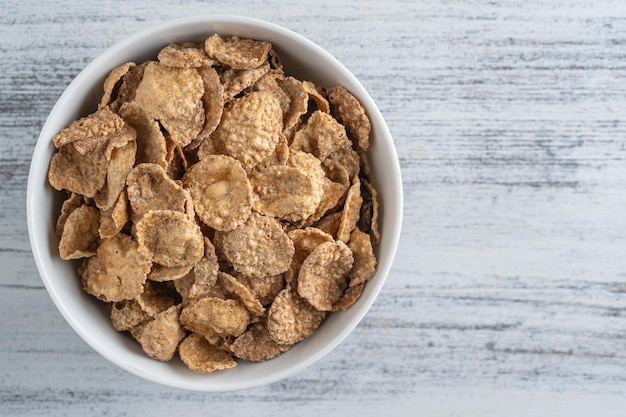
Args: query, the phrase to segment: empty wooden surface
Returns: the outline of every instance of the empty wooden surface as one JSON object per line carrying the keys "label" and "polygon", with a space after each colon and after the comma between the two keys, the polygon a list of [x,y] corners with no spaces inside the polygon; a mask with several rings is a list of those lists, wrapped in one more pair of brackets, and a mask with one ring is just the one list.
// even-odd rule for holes
{"label": "empty wooden surface", "polygon": [[[484,1],[472,0],[438,1],[256,1],[228,2],[83,0],[74,2],[0,0],[0,319],[0,415],[85,416],[253,415],[257,416],[382,415],[407,416],[626,416],[626,5],[621,1]],[[218,13],[250,15],[277,23],[308,37],[337,57],[361,80],[381,109],[394,138],[402,168],[405,198],[404,229],[394,267],[376,304],[352,335],[327,357],[297,375],[269,386],[234,393],[204,394],[168,389],[128,374],[98,355],[73,332],[53,305],[36,271],[28,240],[25,213],[25,195],[30,158],[38,133],[57,98],[84,66],[113,43],[161,21],[184,16]]]}

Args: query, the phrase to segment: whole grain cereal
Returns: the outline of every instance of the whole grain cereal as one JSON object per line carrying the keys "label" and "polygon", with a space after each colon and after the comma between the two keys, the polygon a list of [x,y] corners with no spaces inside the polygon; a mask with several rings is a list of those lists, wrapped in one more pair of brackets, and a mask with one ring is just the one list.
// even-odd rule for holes
{"label": "whole grain cereal", "polygon": [[363,106],[353,94],[341,86],[324,86],[290,76],[270,42],[215,34],[203,41],[165,44],[153,61],[125,63],[113,69],[104,81],[102,97],[96,111],[68,125],[51,140],[56,148],[48,173],[50,185],[67,193],[56,224],[61,259],[79,259],[78,273],[85,291],[110,306],[111,326],[119,332],[128,332],[151,358],[167,362],[177,356],[193,371],[203,373],[227,370],[242,361],[266,361],[278,356],[316,331],[328,314],[349,308],[358,301],[376,270],[376,245],[380,239],[378,195],[372,184],[367,152],[370,146],[371,124]]}

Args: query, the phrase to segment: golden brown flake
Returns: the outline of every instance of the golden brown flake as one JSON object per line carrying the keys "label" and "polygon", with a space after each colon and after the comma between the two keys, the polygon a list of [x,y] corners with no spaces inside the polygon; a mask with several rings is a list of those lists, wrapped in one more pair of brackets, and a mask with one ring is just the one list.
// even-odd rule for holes
{"label": "golden brown flake", "polygon": [[241,335],[230,345],[230,349],[236,357],[246,360],[255,361],[263,361],[271,359],[289,350],[291,346],[278,344],[271,339],[267,326],[266,320],[262,320],[254,324],[245,332]]}
{"label": "golden brown flake", "polygon": [[363,199],[361,195],[361,185],[359,177],[355,176],[352,185],[348,191],[342,214],[341,221],[337,235],[337,239],[345,243],[349,242],[350,234],[355,228],[360,216],[360,210]]}
{"label": "golden brown flake", "polygon": [[288,269],[294,252],[293,242],[290,240],[276,220],[253,212],[245,223],[232,230],[221,235],[221,249],[226,259],[231,263],[235,270],[245,275],[257,277],[280,274]]}
{"label": "golden brown flake", "polygon": [[317,222],[314,226],[325,232],[336,238],[339,227],[341,223],[342,212],[338,212],[334,213],[328,214],[323,217]]}
{"label": "golden brown flake", "polygon": [[166,66],[180,68],[190,68],[209,67],[216,62],[209,58],[202,44],[191,42],[184,42],[180,44],[170,44],[164,48],[158,53],[157,57],[160,63]]}
{"label": "golden brown flake", "polygon": [[[349,179],[351,179],[359,173],[360,169],[360,159],[358,153],[350,147],[342,147],[330,153],[323,161],[323,165],[327,173],[334,168],[340,167],[346,170]],[[342,182],[337,179],[333,178],[329,175],[332,180],[336,182]]]}
{"label": "golden brown flake", "polygon": [[282,134],[279,134],[279,140],[273,154],[269,157],[262,161],[252,169],[249,173],[250,177],[255,175],[264,170],[269,168],[273,166],[283,166],[287,163],[290,154],[289,147],[286,137]]}
{"label": "golden brown flake", "polygon": [[328,114],[318,110],[311,115],[305,126],[295,133],[294,139],[291,145],[291,149],[295,150],[299,150],[311,153],[321,160],[325,160],[330,154],[342,148],[350,147],[351,143],[347,136],[344,126],[338,123],[333,117]]}
{"label": "golden brown flake", "polygon": [[61,237],[67,218],[74,210],[82,205],[84,201],[83,196],[77,193],[69,193],[69,197],[64,201],[61,208],[61,212],[58,218],[56,223],[55,232],[57,236]]}
{"label": "golden brown flake", "polygon": [[330,107],[328,102],[322,92],[320,88],[316,87],[312,82],[308,81],[303,81],[303,87],[305,91],[309,96],[315,103],[317,107],[317,109],[325,113],[330,113]]}
{"label": "golden brown flake", "polygon": [[[199,145],[200,141],[208,137],[217,127],[220,122],[224,106],[224,88],[221,83],[218,75],[215,69],[205,67],[198,70],[203,82],[204,92],[202,99],[205,115],[205,119],[203,129],[198,135],[197,144]],[[189,149],[197,147],[190,144]]]}
{"label": "golden brown flake", "polygon": [[282,77],[276,79],[276,82],[281,89],[286,93],[289,98],[289,103],[286,109],[283,107],[283,130],[287,130],[295,126],[298,122],[301,116],[307,112],[308,106],[308,95],[304,89],[302,82],[292,77]]}
{"label": "golden brown flake", "polygon": [[282,129],[282,113],[278,101],[267,92],[252,92],[232,102],[231,106],[225,108],[221,122],[214,134],[223,142],[226,152],[231,156],[240,161],[246,173],[273,153],[279,140],[279,135]]}
{"label": "golden brown flake", "polygon": [[122,77],[120,86],[115,99],[109,106],[112,111],[117,111],[125,103],[133,101],[135,97],[136,91],[143,77],[145,69],[148,63],[148,62],[132,67],[130,67],[127,73]]}
{"label": "golden brown flake", "polygon": [[292,345],[302,340],[314,332],[319,326],[325,317],[325,312],[319,311],[313,307],[296,292],[288,286],[278,294],[268,311],[267,326],[270,338],[276,343],[283,345]]}
{"label": "golden brown flake", "polygon": [[280,274],[261,277],[252,277],[237,273],[236,278],[239,282],[247,287],[263,306],[269,305],[280,291],[285,287],[285,282],[284,275]]}
{"label": "golden brown flake", "polygon": [[112,95],[116,85],[121,84],[121,78],[127,74],[130,69],[136,67],[136,64],[132,62],[128,62],[117,67],[112,70],[107,77],[104,82],[104,86],[103,87],[104,91],[103,96],[99,105],[99,109],[105,107],[110,104]]}
{"label": "golden brown flake", "polygon": [[212,286],[216,281],[219,269],[219,265],[214,246],[208,238],[204,236],[204,256],[194,267],[195,284],[198,286]]}
{"label": "golden brown flake", "polygon": [[135,333],[134,336],[141,345],[145,353],[152,358],[163,361],[168,361],[172,359],[181,340],[185,337],[185,333],[179,322],[179,310],[177,306],[173,306],[168,309],[156,315],[154,319],[142,326],[140,331]]}
{"label": "golden brown flake", "polygon": [[204,237],[205,248],[204,257],[194,266],[192,271],[184,277],[174,282],[176,289],[183,298],[184,302],[208,296],[213,294],[213,289],[216,283],[219,269],[219,265],[214,246],[209,239]]}
{"label": "golden brown flake", "polygon": [[344,293],[341,299],[337,303],[332,306],[331,311],[347,310],[350,307],[360,298],[362,294],[364,289],[365,283],[362,283],[355,286],[349,287]]}
{"label": "golden brown flake", "polygon": [[238,336],[245,331],[249,323],[249,315],[248,311],[240,301],[232,299],[223,299],[215,297],[206,297],[191,302],[190,304],[182,309],[180,320],[181,324],[191,331],[198,333],[206,337],[211,337],[212,335],[225,336]]}
{"label": "golden brown flake", "polygon": [[236,278],[224,272],[219,272],[217,281],[222,289],[228,294],[240,300],[247,309],[253,314],[257,316],[261,316],[265,313],[265,309],[261,303],[247,287],[239,282]]}
{"label": "golden brown flake", "polygon": [[325,177],[324,179],[322,188],[323,192],[321,200],[315,212],[309,217],[305,223],[307,225],[313,224],[322,218],[327,212],[340,206],[343,201],[348,189],[348,186],[332,181]]}
{"label": "golden brown flake", "polygon": [[267,63],[256,68],[250,69],[229,69],[224,71],[219,74],[220,81],[223,87],[223,99],[225,102],[229,102],[246,89],[250,87],[266,74],[269,70],[269,66]]}
{"label": "golden brown flake", "polygon": [[369,235],[356,228],[351,234],[348,246],[351,250],[354,256],[354,267],[351,272],[349,285],[351,288],[367,281],[373,277],[376,271],[376,266],[377,262]]}
{"label": "golden brown flake", "polygon": [[66,260],[90,257],[96,254],[98,244],[99,210],[86,205],[82,205],[71,212],[67,218],[61,237],[59,245],[59,249],[60,257]]}
{"label": "golden brown flake", "polygon": [[278,101],[284,114],[288,111],[291,100],[290,97],[284,89],[279,86],[277,80],[285,77],[283,71],[269,70],[251,86],[252,90],[257,91],[264,91],[274,96]]}
{"label": "golden brown flake", "polygon": [[136,299],[126,300],[111,303],[111,307],[110,316],[113,327],[118,331],[128,331],[137,326],[150,320],[151,316],[142,309]]}
{"label": "golden brown flake", "polygon": [[252,190],[245,172],[238,161],[228,156],[218,155],[208,155],[190,168],[184,177],[183,182],[193,198],[197,215],[207,225],[217,230],[228,231],[244,223],[250,214]]}
{"label": "golden brown flake", "polygon": [[82,277],[83,287],[86,292],[106,302],[126,300],[134,298],[143,291],[143,286],[151,266],[151,261],[139,252],[137,243],[128,235],[120,233],[112,237],[101,241],[95,256],[88,259],[83,265],[80,272]]}
{"label": "golden brown flake", "polygon": [[100,238],[103,239],[112,237],[121,231],[124,226],[128,221],[129,217],[128,212],[128,200],[126,191],[124,189],[120,194],[116,203],[110,208],[106,210],[101,210],[99,232]]}
{"label": "golden brown flake", "polygon": [[111,157],[107,169],[107,173],[105,185],[94,195],[94,201],[100,210],[108,210],[117,202],[120,195],[125,186],[127,177],[135,162],[136,148],[136,141],[129,141],[125,146],[112,149]]}
{"label": "golden brown flake", "polygon": [[306,219],[314,213],[320,202],[319,188],[312,177],[295,168],[284,166],[272,166],[265,170],[258,172],[249,178],[254,197],[252,203],[255,210],[261,214],[292,222],[296,222]]}
{"label": "golden brown flake", "polygon": [[167,167],[166,155],[167,151],[166,144],[166,140],[160,129],[158,122],[148,117],[139,105],[135,101],[125,103],[120,107],[119,112],[123,119],[136,130],[137,134],[136,139],[137,145],[136,164],[149,163],[158,164],[164,168]]}
{"label": "golden brown flake", "polygon": [[179,346],[179,354],[181,359],[191,370],[201,373],[208,373],[235,367],[237,363],[229,352],[211,344],[205,337],[196,333],[192,333],[183,340]]}
{"label": "golden brown flake", "polygon": [[106,180],[108,162],[105,155],[106,151],[106,142],[98,141],[89,152],[82,152],[77,149],[76,142],[69,143],[61,147],[52,157],[48,177],[49,182],[55,189],[60,190],[64,189],[82,195],[86,197],[93,198],[96,193],[104,184]]}
{"label": "golden brown flake", "polygon": [[117,133],[124,127],[124,120],[107,108],[103,108],[89,115],[71,123],[54,137],[52,140],[56,148],[59,149],[64,145],[78,141],[89,141],[91,138],[97,142],[102,142],[107,141],[108,137]]}
{"label": "golden brown flake", "polygon": [[153,210],[144,215],[136,225],[136,233],[139,245],[139,250],[153,262],[168,267],[174,267],[186,265],[192,265],[199,261],[204,252],[203,236],[199,227],[195,222],[183,213],[169,210]]}
{"label": "golden brown flake", "polygon": [[332,107],[332,112],[346,127],[356,140],[356,143],[361,150],[368,151],[370,144],[370,138],[371,124],[364,108],[358,100],[342,86],[336,86],[328,89],[328,99]]}
{"label": "golden brown flake", "polygon": [[323,311],[332,311],[332,306],[340,300],[348,286],[348,275],[354,264],[353,255],[347,245],[340,241],[320,243],[303,262],[299,272],[297,289],[299,294],[318,310]]}
{"label": "golden brown flake", "polygon": [[155,282],[164,282],[177,280],[187,275],[191,271],[194,266],[193,264],[179,266],[169,267],[153,263],[151,271],[148,275],[148,279]]}
{"label": "golden brown flake", "polygon": [[133,214],[133,220],[137,222],[146,214],[153,210],[170,210],[184,212],[186,199],[188,198],[188,193],[176,182],[169,178],[166,172],[160,165],[146,163],[137,165],[127,176],[127,191],[130,204]]}
{"label": "golden brown flake", "polygon": [[267,42],[244,39],[234,36],[223,38],[216,34],[208,38],[205,42],[204,47],[209,57],[218,61],[232,68],[239,69],[245,69],[256,68],[265,62],[269,51],[272,45]]}
{"label": "golden brown flake", "polygon": [[296,229],[288,232],[288,237],[294,242],[295,252],[290,267],[291,272],[295,278],[298,276],[301,267],[306,258],[322,243],[334,241],[333,237],[327,233],[319,229],[311,227],[307,227],[304,229]]}
{"label": "golden brown flake", "polygon": [[205,113],[203,108],[202,99],[204,88],[202,78],[194,68],[172,68],[152,62],[146,66],[142,80],[137,89],[135,96],[135,100],[144,111],[148,117],[159,121],[162,126],[169,132],[172,141],[178,146],[183,147],[187,145],[199,134],[203,127]]}

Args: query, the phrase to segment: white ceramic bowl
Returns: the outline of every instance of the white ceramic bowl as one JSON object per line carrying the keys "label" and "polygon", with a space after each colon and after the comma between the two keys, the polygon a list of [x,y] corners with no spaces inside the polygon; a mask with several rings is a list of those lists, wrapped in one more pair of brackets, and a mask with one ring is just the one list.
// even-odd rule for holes
{"label": "white ceramic bowl", "polygon": [[[380,111],[359,81],[337,60],[314,43],[287,29],[259,20],[236,16],[213,15],[185,18],[161,24],[123,40],[100,55],[83,70],[66,89],[50,113],[36,144],[30,169],[27,194],[27,216],[30,240],[37,267],[47,290],[65,319],[82,338],[99,353],[122,368],[140,377],[168,386],[197,391],[229,391],[264,385],[286,377],[312,364],[328,353],[347,337],[365,315],[379,293],[390,270],[400,236],[403,201],[399,163],[392,139]],[[377,273],[367,285],[360,300],[348,310],[331,314],[314,334],[277,358],[261,363],[243,362],[233,369],[209,374],[196,374],[178,360],[163,363],[146,357],[138,344],[125,334],[116,332],[110,323],[107,306],[82,291],[75,263],[61,260],[58,253],[58,240],[54,232],[62,195],[47,184],[47,172],[54,149],[51,138],[72,121],[94,111],[100,98],[103,80],[114,67],[129,61],[140,62],[155,58],[158,51],[170,42],[204,39],[214,33],[261,39],[271,42],[281,56],[286,72],[298,78],[311,80],[322,86],[343,85],[363,102],[372,123],[371,163],[373,170],[373,182],[379,193],[382,239],[376,251],[379,263]]]}

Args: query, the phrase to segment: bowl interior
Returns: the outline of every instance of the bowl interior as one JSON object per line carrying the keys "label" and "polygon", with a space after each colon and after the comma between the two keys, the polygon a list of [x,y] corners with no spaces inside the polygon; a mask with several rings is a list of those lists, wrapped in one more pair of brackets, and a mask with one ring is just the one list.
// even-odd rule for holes
{"label": "bowl interior", "polygon": [[[392,139],[381,114],[364,88],[345,67],[315,44],[284,28],[259,20],[234,16],[201,16],[168,22],[130,37],[107,50],[86,67],[67,88],[52,110],[42,130],[33,154],[27,192],[27,214],[30,240],[38,270],[50,295],[63,316],[80,336],[99,353],[124,369],[146,379],[169,386],[196,391],[224,391],[248,388],[276,381],[303,369],[328,353],[348,335],[363,317],[379,292],[390,269],[399,239],[402,215],[402,191],[399,165]],[[282,59],[288,74],[324,86],[343,85],[362,101],[372,122],[372,146],[371,151],[372,181],[378,192],[381,205],[380,222],[382,238],[376,250],[379,263],[377,273],[368,284],[360,300],[348,310],[331,314],[314,334],[284,354],[272,360],[260,363],[241,362],[236,368],[211,374],[195,374],[177,359],[164,363],[148,358],[128,335],[115,331],[111,325],[107,306],[83,292],[76,271],[78,264],[61,260],[58,254],[58,237],[53,233],[63,196],[47,184],[47,172],[54,149],[51,138],[72,121],[95,111],[102,93],[102,83],[112,68],[129,61],[140,62],[155,58],[158,51],[168,43],[204,39],[214,33],[260,39],[272,42]]]}

